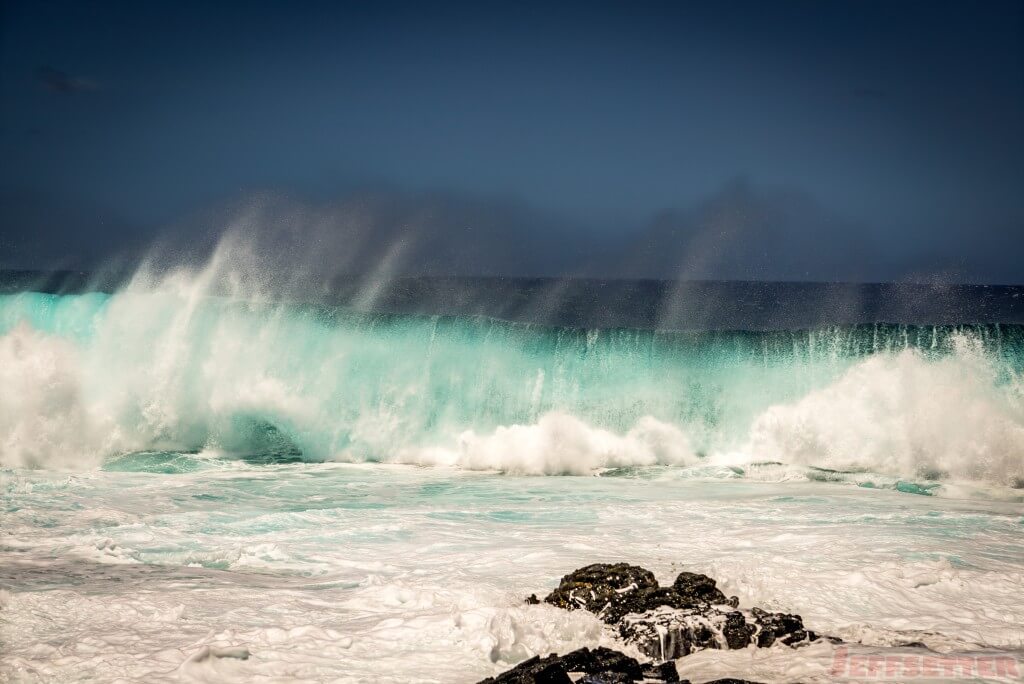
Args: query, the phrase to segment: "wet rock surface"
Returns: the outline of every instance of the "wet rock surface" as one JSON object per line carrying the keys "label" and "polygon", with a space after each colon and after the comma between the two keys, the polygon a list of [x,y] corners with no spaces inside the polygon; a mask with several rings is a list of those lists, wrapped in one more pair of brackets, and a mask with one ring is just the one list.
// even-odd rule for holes
{"label": "wet rock surface", "polygon": [[[552,654],[544,658],[537,656],[524,662],[494,678],[483,680],[480,684],[559,684],[575,681],[587,681],[588,676],[592,682],[629,682],[644,681],[644,670],[639,661],[620,652],[602,647],[594,649],[583,648],[561,656]],[[650,681],[675,682],[679,681],[674,664],[668,663],[671,678],[653,679]],[[584,674],[585,678],[569,677],[575,675]],[[596,676],[603,679],[591,679]]]}
{"label": "wet rock surface", "polygon": [[[479,684],[588,684],[625,684],[642,683],[689,684],[689,680],[680,680],[675,664],[671,662],[656,664],[642,664],[634,658],[609,648],[600,647],[595,649],[583,648],[561,656],[553,654],[543,658],[536,656],[495,677],[482,680]],[[712,684],[759,684],[737,679],[719,679]]]}
{"label": "wet rock surface", "polygon": [[685,656],[704,649],[741,649],[750,646],[767,647],[779,642],[788,646],[796,646],[818,639],[817,635],[804,629],[800,616],[760,611],[748,611],[708,605],[683,609],[663,607],[642,613],[625,615],[618,625],[619,635],[627,643],[633,644],[648,657],[669,660]]}
{"label": "wet rock surface", "polygon": [[629,612],[642,612],[653,598],[651,594],[659,592],[659,586],[654,574],[644,568],[623,563],[613,564],[594,564],[579,569],[563,577],[558,587],[545,598],[545,602],[567,610],[585,609],[597,615],[607,622],[614,622]]}
{"label": "wet rock surface", "polygon": [[544,601],[569,610],[586,609],[611,625],[615,625],[624,641],[633,644],[648,657],[664,660],[678,658],[703,649],[741,649],[751,645],[767,648],[778,642],[791,646],[816,640],[818,636],[804,628],[800,615],[769,612],[755,608],[749,611],[738,609],[738,598],[724,596],[713,578],[698,573],[681,572],[670,587],[661,587],[651,572],[639,566],[620,563],[588,565],[564,576],[559,585]]}
{"label": "wet rock surface", "polygon": [[737,604],[735,597],[728,599],[717,589],[715,580],[705,575],[686,572],[681,573],[671,587],[660,587],[654,574],[644,568],[623,563],[611,564],[593,564],[577,570],[563,577],[558,587],[545,598],[544,602],[569,610],[584,609],[595,614],[608,624],[616,624],[625,614],[640,613],[661,606],[687,608],[704,604]]}
{"label": "wet rock surface", "polygon": [[[704,649],[743,649],[751,646],[765,648],[778,644],[795,647],[817,640],[819,636],[805,628],[799,615],[738,608],[738,598],[724,596],[713,578],[697,573],[681,572],[670,587],[661,587],[653,573],[641,567],[624,563],[602,564],[586,566],[564,576],[556,589],[542,601],[567,610],[587,610],[618,630],[618,636],[653,661],[645,664],[609,648],[581,649],[562,656],[535,657],[496,677],[480,683],[509,684],[610,684],[637,682],[680,682],[673,660]],[[718,679],[712,684],[755,684],[739,679]],[[531,604],[541,603],[534,594],[526,600]]]}

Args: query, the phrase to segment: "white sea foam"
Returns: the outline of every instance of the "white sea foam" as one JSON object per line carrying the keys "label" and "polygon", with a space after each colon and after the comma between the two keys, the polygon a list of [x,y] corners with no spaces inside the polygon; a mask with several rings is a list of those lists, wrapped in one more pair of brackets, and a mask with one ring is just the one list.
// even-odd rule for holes
{"label": "white sea foam", "polygon": [[638,421],[636,425],[623,435],[594,427],[571,415],[554,412],[542,416],[536,424],[501,426],[491,434],[479,435],[472,430],[461,433],[454,449],[433,448],[399,454],[397,461],[424,464],[453,465],[472,470],[496,470],[517,474],[540,475],[579,475],[592,474],[602,468],[661,465],[692,465],[698,461],[686,435],[678,428],[647,416]]}
{"label": "white sea foam", "polygon": [[[433,468],[367,467],[342,464],[300,464],[209,470],[175,475],[102,472],[72,479],[36,469],[0,473],[6,508],[0,551],[0,680],[244,681],[447,682],[471,684],[533,655],[617,642],[593,615],[523,602],[531,592],[544,596],[566,572],[591,562],[623,560],[645,565],[667,583],[681,570],[709,573],[742,604],[800,613],[809,628],[845,638],[856,653],[904,653],[910,641],[941,653],[984,653],[1023,657],[1019,626],[1024,620],[1020,503],[960,501],[814,483],[693,482],[637,478],[527,478]],[[681,659],[678,665],[696,682],[719,676],[745,676],[768,682],[829,682],[835,648],[825,642],[809,648],[709,652]]]}
{"label": "white sea foam", "polygon": [[10,466],[30,467],[95,466],[116,442],[116,433],[111,425],[105,425],[103,416],[92,412],[82,395],[81,363],[79,350],[69,341],[39,333],[23,322],[0,338],[0,463]]}
{"label": "white sea foam", "polygon": [[963,479],[1009,484],[1024,477],[1024,385],[1016,378],[1000,383],[995,366],[983,354],[976,340],[960,337],[953,355],[930,360],[913,350],[875,356],[858,363],[831,384],[792,403],[772,406],[754,420],[743,453],[753,460],[772,460],[846,470],[855,469],[914,477]]}

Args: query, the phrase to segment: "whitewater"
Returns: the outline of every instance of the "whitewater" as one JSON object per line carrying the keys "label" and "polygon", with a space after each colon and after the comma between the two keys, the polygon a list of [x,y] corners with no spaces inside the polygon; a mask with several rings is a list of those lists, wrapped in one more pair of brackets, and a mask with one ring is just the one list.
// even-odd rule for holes
{"label": "whitewater", "polygon": [[[1002,323],[943,325],[879,323],[786,330],[686,331],[558,326],[471,316],[392,313],[264,296],[217,266],[155,275],[143,272],[113,292],[48,293],[27,289],[0,296],[0,678],[6,681],[244,681],[475,682],[533,655],[616,642],[592,614],[524,603],[526,595],[550,591],[562,575],[587,563],[625,561],[649,567],[665,582],[681,570],[707,573],[744,604],[800,613],[808,627],[843,638],[859,654],[903,653],[915,643],[944,654],[1024,656],[1024,326]],[[830,682],[838,646],[821,641],[806,647],[701,652],[678,660],[680,674],[697,682],[729,675],[778,682]]]}

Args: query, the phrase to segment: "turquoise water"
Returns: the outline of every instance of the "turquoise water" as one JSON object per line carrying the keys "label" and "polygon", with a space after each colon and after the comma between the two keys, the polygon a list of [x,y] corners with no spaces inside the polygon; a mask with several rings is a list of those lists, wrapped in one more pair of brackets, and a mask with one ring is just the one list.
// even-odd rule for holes
{"label": "turquoise water", "polygon": [[[966,391],[979,412],[967,426],[989,450],[1021,447],[1024,415],[1020,405],[1021,372],[1024,367],[1024,328],[1017,326],[926,327],[879,325],[804,331],[687,333],[549,328],[484,319],[375,315],[296,305],[272,305],[161,290],[64,296],[29,293],[0,296],[0,330],[10,386],[25,385],[23,394],[9,396],[11,423],[55,407],[79,433],[70,438],[56,425],[44,426],[52,449],[75,444],[87,466],[134,452],[196,452],[213,450],[256,458],[440,463],[516,470],[496,441],[509,426],[538,426],[543,433],[578,432],[616,457],[597,461],[598,465],[694,464],[705,458],[745,452],[749,460],[794,461],[777,446],[750,445],[770,408],[806,402],[855,371],[868,386],[842,397],[820,397],[829,411],[846,402],[845,414],[864,412],[864,402],[891,403],[890,409],[904,412],[907,433],[927,431],[912,423],[922,411],[938,421]],[[843,454],[799,455],[805,465],[875,468],[895,476],[950,472],[950,457],[931,467],[924,458],[908,473],[897,457],[888,468],[875,444],[866,445],[867,461],[849,463],[857,445],[842,444]],[[8,445],[2,454],[8,463],[74,462],[30,444]],[[1010,462],[982,466],[981,478],[1010,483],[1018,474]],[[833,435],[811,435],[795,452],[822,447]],[[770,439],[788,443],[807,422],[799,415],[788,434]],[[917,453],[931,446],[926,442],[883,446]],[[887,396],[893,386],[914,381],[904,397]],[[572,466],[539,467],[538,472],[578,472]],[[666,439],[686,446],[666,457]],[[167,457],[167,468],[187,467],[184,460]],[[676,437],[650,436],[668,425]],[[564,423],[542,422],[555,413]],[[953,466],[969,476],[972,468]]]}

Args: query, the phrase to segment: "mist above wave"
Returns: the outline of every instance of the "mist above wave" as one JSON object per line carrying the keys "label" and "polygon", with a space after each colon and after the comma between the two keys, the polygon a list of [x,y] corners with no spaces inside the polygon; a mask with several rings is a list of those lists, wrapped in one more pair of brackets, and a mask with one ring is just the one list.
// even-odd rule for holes
{"label": "mist above wave", "polygon": [[315,460],[372,461],[443,465],[529,474],[587,474],[611,467],[737,465],[767,461],[910,476],[1012,484],[1024,474],[1024,393],[1021,379],[1023,334],[1014,326],[972,328],[868,326],[802,332],[693,334],[526,326],[485,319],[376,315],[267,301],[248,281],[249,273],[222,264],[199,271],[143,272],[118,293],[65,296],[23,293],[0,298],[0,463],[17,467],[96,467],[112,455],[152,449],[278,455]]}

